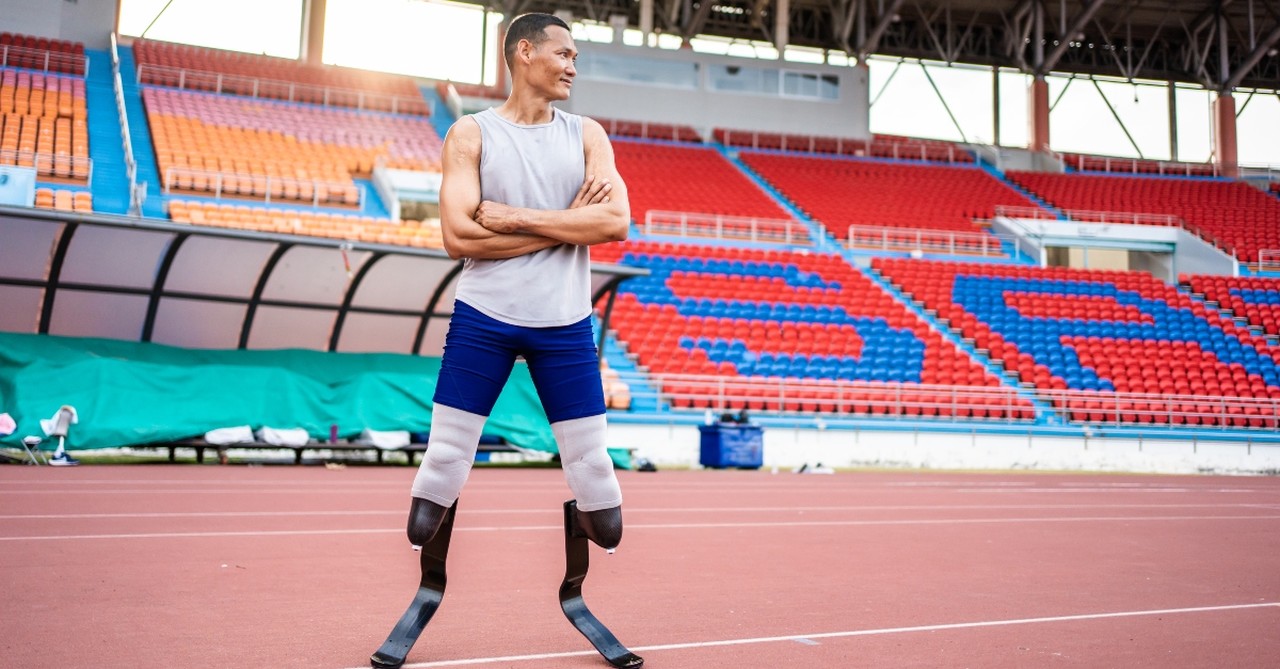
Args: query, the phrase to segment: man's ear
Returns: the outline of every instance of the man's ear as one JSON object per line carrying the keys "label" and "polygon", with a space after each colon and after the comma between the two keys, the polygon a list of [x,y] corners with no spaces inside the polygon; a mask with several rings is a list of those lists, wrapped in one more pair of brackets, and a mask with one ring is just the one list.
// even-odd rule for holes
{"label": "man's ear", "polygon": [[527,64],[532,60],[532,53],[535,48],[531,41],[524,39],[518,41],[516,53],[518,58],[522,63]]}

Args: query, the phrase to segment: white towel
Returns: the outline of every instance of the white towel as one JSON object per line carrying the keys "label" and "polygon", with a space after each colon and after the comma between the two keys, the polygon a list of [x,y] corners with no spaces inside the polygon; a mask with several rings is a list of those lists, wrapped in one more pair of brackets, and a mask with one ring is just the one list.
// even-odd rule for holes
{"label": "white towel", "polygon": [[409,431],[377,431],[366,429],[363,430],[359,439],[360,443],[367,443],[384,450],[405,448],[411,443]]}
{"label": "white towel", "polygon": [[268,444],[286,446],[302,446],[308,444],[310,439],[306,430],[301,428],[288,429],[274,428],[264,426],[257,434],[259,440]]}
{"label": "white towel", "polygon": [[59,416],[64,409],[70,411],[70,424],[78,424],[78,414],[75,408],[69,405],[63,405],[50,419],[41,419],[40,423],[42,430],[46,436],[51,436],[55,428],[55,425]]}
{"label": "white towel", "polygon": [[213,445],[228,445],[232,444],[252,442],[254,438],[252,428],[246,424],[245,426],[240,426],[220,428],[209,431],[203,436],[206,442]]}

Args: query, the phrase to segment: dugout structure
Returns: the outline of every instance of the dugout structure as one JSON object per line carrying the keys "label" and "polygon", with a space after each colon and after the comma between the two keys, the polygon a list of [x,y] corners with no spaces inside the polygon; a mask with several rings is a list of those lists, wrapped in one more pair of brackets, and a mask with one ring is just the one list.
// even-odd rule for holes
{"label": "dugout structure", "polygon": [[[62,404],[76,404],[83,418],[72,447],[89,448],[143,444],[195,436],[217,427],[240,424],[306,427],[313,437],[327,438],[330,424],[339,424],[346,436],[363,428],[429,430],[429,406],[461,264],[441,251],[231,229],[201,227],[134,218],[43,211],[0,207],[0,410],[14,413],[20,428],[5,441],[39,433],[38,420]],[[527,373],[520,364],[490,423],[490,432],[520,446],[553,451],[554,443]],[[613,265],[592,266],[594,302],[608,301],[620,282],[645,270]]]}

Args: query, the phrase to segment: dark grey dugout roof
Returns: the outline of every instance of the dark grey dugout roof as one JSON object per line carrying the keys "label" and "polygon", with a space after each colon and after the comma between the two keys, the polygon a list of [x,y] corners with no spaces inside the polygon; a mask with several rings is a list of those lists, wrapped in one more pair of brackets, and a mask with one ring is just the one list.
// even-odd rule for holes
{"label": "dark grey dugout roof", "polygon": [[[121,339],[195,348],[301,349],[441,355],[461,263],[436,250],[198,226],[129,217],[0,207],[0,331]],[[623,279],[648,273],[639,268],[596,264],[591,267],[594,300],[612,293]]]}
{"label": "dark grey dugout roof", "polygon": [[[1061,72],[1200,84],[1213,91],[1240,86],[1274,90],[1280,87],[1280,0],[714,0],[654,0],[652,26],[658,32],[679,36],[707,35],[774,42],[779,6],[787,9],[786,32],[790,44],[839,50],[858,56],[869,54],[1010,67],[1031,73]],[[626,16],[629,27],[640,28],[642,3],[637,0],[461,0],[514,15],[525,12],[568,10],[577,18],[606,22],[614,15]]]}

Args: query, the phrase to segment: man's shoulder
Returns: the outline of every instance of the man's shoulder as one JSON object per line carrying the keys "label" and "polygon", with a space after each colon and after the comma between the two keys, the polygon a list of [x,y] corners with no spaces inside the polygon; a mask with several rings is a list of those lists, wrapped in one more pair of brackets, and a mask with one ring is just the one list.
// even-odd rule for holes
{"label": "man's shoulder", "polygon": [[589,143],[593,141],[608,140],[607,133],[602,124],[595,120],[587,116],[580,116],[581,122],[581,129],[583,140]]}
{"label": "man's shoulder", "polygon": [[457,121],[454,122],[448,131],[447,137],[460,137],[474,136],[478,138],[480,135],[480,126],[474,114],[469,114],[460,117]]}
{"label": "man's shoulder", "polygon": [[482,139],[482,135],[479,123],[470,115],[459,118],[450,128],[445,139],[445,148],[465,149],[478,147]]}

